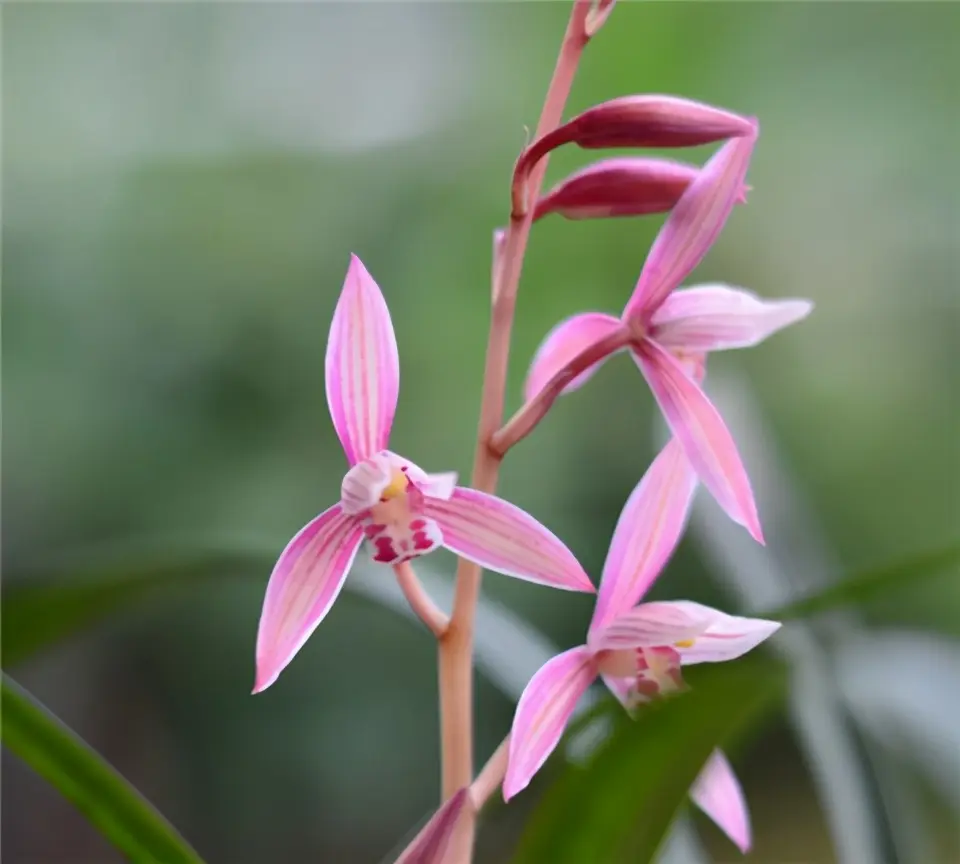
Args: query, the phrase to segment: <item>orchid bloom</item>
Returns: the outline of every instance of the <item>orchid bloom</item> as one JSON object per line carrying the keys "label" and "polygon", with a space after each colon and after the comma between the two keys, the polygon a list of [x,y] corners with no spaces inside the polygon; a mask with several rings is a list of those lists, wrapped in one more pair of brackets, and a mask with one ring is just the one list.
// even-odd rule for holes
{"label": "orchid bloom", "polygon": [[524,511],[495,496],[458,486],[456,473],[428,474],[412,462],[387,449],[399,391],[399,358],[391,319],[381,291],[360,260],[353,255],[333,319],[326,353],[326,392],[333,423],[350,467],[342,481],[340,501],[318,515],[299,531],[283,551],[270,576],[258,630],[256,693],[272,684],[328,612],[339,593],[364,537],[371,543],[373,561],[396,565],[442,546],[489,569],[556,588],[594,592],[594,587],[573,555],[557,537]]}
{"label": "orchid bloom", "polygon": [[[766,301],[745,290],[717,284],[675,290],[708,252],[740,195],[756,136],[733,139],[717,152],[683,194],[656,238],[632,295],[620,317],[597,312],[579,314],[560,323],[548,335],[537,351],[525,386],[528,401],[585,351],[619,333],[648,383],[670,427],[700,479],[732,519],[745,526],[756,540],[764,542],[752,489],[737,447],[721,416],[690,373],[690,366],[701,366],[706,352],[757,345],[772,333],[807,316],[813,305],[805,300]],[[582,385],[606,359],[602,357],[564,388],[565,393]]]}
{"label": "orchid bloom", "polygon": [[[608,552],[586,644],[563,652],[547,662],[530,680],[518,703],[510,737],[509,762],[503,786],[505,800],[524,789],[558,743],[579,698],[599,676],[628,710],[682,687],[681,667],[686,664],[731,660],[741,656],[772,635],[781,626],[777,622],[732,616],[691,601],[638,603],[660,573],[678,543],[686,523],[697,480],[676,440],[667,443],[632,493],[621,514]],[[691,792],[695,800],[742,849],[749,845],[749,823],[740,787],[723,755],[714,753]]]}

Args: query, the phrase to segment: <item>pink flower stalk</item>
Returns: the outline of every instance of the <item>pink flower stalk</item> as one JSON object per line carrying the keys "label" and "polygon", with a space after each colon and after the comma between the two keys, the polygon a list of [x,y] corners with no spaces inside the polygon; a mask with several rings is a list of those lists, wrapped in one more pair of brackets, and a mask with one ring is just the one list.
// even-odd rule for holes
{"label": "pink flower stalk", "polygon": [[395,864],[454,864],[448,857],[452,850],[452,842],[459,818],[469,803],[469,790],[463,787],[449,798],[437,811],[395,862]]}
{"label": "pink flower stalk", "polygon": [[[674,208],[654,242],[633,293],[620,318],[597,312],[580,314],[563,321],[549,333],[535,355],[525,387],[527,402],[561,384],[560,393],[580,387],[611,354],[626,347],[648,382],[670,428],[702,482],[728,514],[762,544],[763,535],[750,482],[735,443],[722,418],[689,371],[689,364],[708,352],[756,345],[778,330],[807,316],[813,307],[808,300],[765,301],[750,292],[721,285],[706,285],[675,291],[704,256],[718,234],[741,192],[755,137],[741,137],[729,142],[711,159]],[[567,382],[574,367],[579,373]],[[604,345],[616,346],[607,352]]]}
{"label": "pink flower stalk", "polygon": [[[641,157],[620,157],[599,161],[573,173],[538,200],[534,210],[534,221],[556,212],[569,220],[611,217],[635,216],[669,212],[700,173],[699,166],[670,160]],[[747,188],[743,186],[737,199],[737,203],[745,203]]]}
{"label": "pink flower stalk", "polygon": [[341,500],[308,523],[287,545],[273,569],[266,591],[257,640],[256,693],[273,683],[333,605],[364,537],[371,543],[373,561],[395,565],[433,551],[441,545],[489,569],[529,581],[569,590],[594,592],[593,585],[571,552],[557,537],[524,511],[493,495],[457,486],[455,473],[430,474],[387,448],[399,392],[399,358],[391,319],[380,289],[357,257],[353,256],[332,322],[326,356],[326,392],[332,419],[350,467],[342,482]]}
{"label": "pink flower stalk", "polygon": [[[659,454],[629,498],[619,518],[603,570],[597,601],[585,644],[552,657],[530,680],[518,703],[510,737],[509,762],[502,790],[507,801],[526,787],[558,743],[579,698],[599,676],[629,711],[638,705],[682,688],[681,667],[686,664],[732,660],[746,653],[772,635],[781,625],[771,621],[732,616],[691,601],[638,603],[658,576],[677,546],[686,523],[697,480],[677,441],[671,441]],[[694,799],[743,850],[750,844],[749,823],[741,789],[722,755],[714,753],[691,792]]]}

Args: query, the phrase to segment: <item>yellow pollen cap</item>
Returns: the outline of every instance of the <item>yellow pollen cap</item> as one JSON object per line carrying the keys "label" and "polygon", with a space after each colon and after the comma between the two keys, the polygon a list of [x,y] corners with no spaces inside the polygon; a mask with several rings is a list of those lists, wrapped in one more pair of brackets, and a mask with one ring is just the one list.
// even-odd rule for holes
{"label": "yellow pollen cap", "polygon": [[399,469],[395,469],[392,474],[391,481],[384,489],[381,494],[381,499],[390,499],[398,497],[406,492],[408,481],[406,474]]}

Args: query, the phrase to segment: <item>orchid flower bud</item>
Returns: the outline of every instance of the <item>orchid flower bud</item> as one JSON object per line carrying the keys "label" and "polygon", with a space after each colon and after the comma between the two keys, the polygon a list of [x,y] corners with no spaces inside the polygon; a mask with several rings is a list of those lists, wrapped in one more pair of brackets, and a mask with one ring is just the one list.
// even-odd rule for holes
{"label": "orchid flower bud", "polygon": [[562,144],[573,143],[584,149],[632,147],[684,147],[701,145],[731,138],[755,134],[755,125],[750,119],[700,102],[665,95],[635,95],[614,99],[593,107],[535,141],[521,154],[514,169],[513,192],[514,214],[526,212],[524,189],[529,173],[539,160]]}
{"label": "orchid flower bud", "polygon": [[[572,174],[539,199],[535,207],[534,221],[556,212],[570,220],[625,216],[635,216],[667,212],[673,208],[700,171],[698,166],[670,160],[638,157],[620,157],[596,162]],[[744,187],[737,201],[742,203],[746,201]]]}

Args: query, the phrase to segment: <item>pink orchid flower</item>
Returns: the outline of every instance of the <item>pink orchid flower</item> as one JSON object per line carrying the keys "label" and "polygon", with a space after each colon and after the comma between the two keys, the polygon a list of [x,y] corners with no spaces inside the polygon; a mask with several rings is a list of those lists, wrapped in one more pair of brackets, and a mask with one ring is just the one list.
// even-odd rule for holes
{"label": "pink orchid flower", "polygon": [[573,555],[559,539],[527,513],[497,497],[458,486],[456,473],[428,474],[412,462],[387,449],[399,391],[399,359],[392,322],[380,289],[357,257],[353,255],[332,323],[326,355],[326,392],[333,423],[350,466],[342,482],[340,501],[307,523],[288,544],[274,567],[267,588],[258,630],[256,693],[273,683],[327,613],[337,597],[364,537],[371,543],[373,561],[393,566],[443,546],[489,569],[556,588],[593,592],[594,587]]}
{"label": "pink orchid flower", "polygon": [[[634,291],[620,318],[599,312],[581,313],[560,323],[548,335],[536,353],[526,384],[526,398],[531,399],[580,354],[618,332],[627,336],[629,352],[649,384],[669,426],[702,481],[726,512],[762,544],[763,535],[750,482],[734,441],[721,416],[689,372],[689,363],[698,364],[707,352],[756,345],[776,331],[807,316],[812,308],[810,301],[796,299],[765,301],[750,292],[718,284],[675,290],[709,250],[741,192],[755,137],[735,138],[719,150],[684,193],[657,236]],[[563,392],[579,388],[607,358],[603,357],[573,380]]]}
{"label": "pink orchid flower", "polygon": [[[660,573],[678,543],[686,523],[697,481],[680,445],[674,439],[661,451],[629,498],[621,514],[608,553],[586,644],[569,650],[551,659],[531,678],[518,703],[510,737],[509,762],[503,786],[505,800],[524,789],[558,743],[579,698],[599,676],[627,709],[682,688],[681,667],[686,664],[732,660],[746,653],[772,635],[780,626],[777,622],[732,616],[691,601],[638,603]],[[742,849],[749,845],[749,822],[741,789],[723,755],[716,752],[708,762],[691,792],[694,799]]]}

